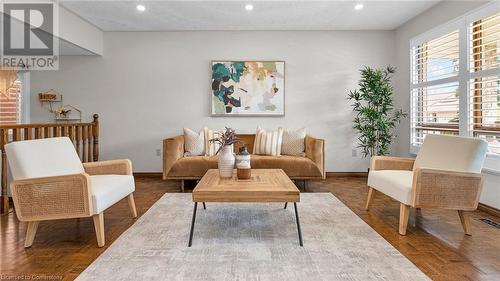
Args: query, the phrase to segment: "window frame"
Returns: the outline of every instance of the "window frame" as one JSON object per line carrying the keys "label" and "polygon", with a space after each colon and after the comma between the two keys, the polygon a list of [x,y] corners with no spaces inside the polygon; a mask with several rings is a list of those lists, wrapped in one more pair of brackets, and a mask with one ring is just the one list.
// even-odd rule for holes
{"label": "window frame", "polygon": [[[410,40],[410,119],[410,153],[416,155],[420,147],[419,145],[414,145],[413,140],[414,132],[413,119],[416,112],[413,110],[414,106],[414,102],[413,91],[419,88],[443,85],[458,82],[459,105],[459,117],[458,132],[460,136],[463,115],[461,105],[463,104],[462,99],[462,92],[463,90],[460,82],[462,70],[464,66],[461,52],[463,48],[462,44],[461,35],[464,19],[456,19],[432,29],[411,39]],[[417,83],[414,83],[413,74],[414,76],[414,63],[413,48],[455,31],[458,31],[459,39],[458,37],[459,53],[459,70],[457,74],[453,76],[434,80]]]}
{"label": "window frame", "polygon": [[[471,85],[470,80],[483,77],[500,75],[500,68],[491,69],[475,72],[471,72],[470,58],[471,36],[469,24],[499,12],[498,2],[493,1],[482,6],[468,13],[410,39],[410,46],[409,50],[410,58],[410,106],[411,119],[415,113],[413,110],[413,91],[418,88],[454,82],[458,81],[459,107],[459,136],[473,136],[473,122],[470,123],[473,104],[470,102],[471,98]],[[451,77],[413,84],[414,65],[413,58],[413,48],[417,46],[447,34],[458,29],[459,39],[459,68],[458,75]],[[500,172],[500,155],[496,154],[487,154],[487,159],[485,165],[494,168],[486,168]],[[417,155],[420,146],[413,143],[414,126],[412,120],[410,120],[410,135],[409,150],[411,155]]]}

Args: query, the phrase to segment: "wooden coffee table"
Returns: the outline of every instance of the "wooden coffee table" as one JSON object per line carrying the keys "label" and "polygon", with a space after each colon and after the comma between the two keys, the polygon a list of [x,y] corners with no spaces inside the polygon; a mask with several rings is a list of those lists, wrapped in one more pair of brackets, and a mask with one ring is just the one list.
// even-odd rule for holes
{"label": "wooden coffee table", "polygon": [[217,169],[210,169],[199,182],[193,191],[192,196],[194,207],[188,245],[190,247],[192,243],[195,222],[198,202],[202,202],[205,209],[205,202],[253,202],[257,203],[270,202],[285,202],[285,210],[289,201],[294,203],[295,214],[300,246],[303,246],[302,236],[301,231],[297,206],[297,202],[300,202],[300,191],[288,177],[282,169],[252,169],[252,177],[248,180],[237,180],[235,171],[233,178],[220,178]]}

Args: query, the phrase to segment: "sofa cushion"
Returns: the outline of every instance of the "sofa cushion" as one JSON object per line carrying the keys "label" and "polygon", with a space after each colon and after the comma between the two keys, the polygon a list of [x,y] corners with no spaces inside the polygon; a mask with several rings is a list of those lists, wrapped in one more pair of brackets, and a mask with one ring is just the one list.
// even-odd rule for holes
{"label": "sofa cushion", "polygon": [[277,157],[273,156],[259,155],[252,155],[251,162],[251,167],[258,169],[283,169],[287,175],[291,178],[301,178],[318,177],[322,177],[322,173],[320,168],[310,159],[305,157],[297,156],[292,156],[284,155]]}
{"label": "sofa cushion", "polygon": [[[311,160],[309,158],[297,156],[289,156],[283,155],[278,157],[274,156],[255,155],[251,155],[251,167],[254,169],[283,169],[290,178],[303,178],[322,177],[321,169]],[[183,157],[175,162],[168,175],[169,177],[190,178],[200,178],[205,174],[208,169],[217,169],[218,161],[216,156],[209,157],[207,156],[198,156],[194,157]]]}
{"label": "sofa cushion", "polygon": [[370,171],[368,178],[368,186],[369,186],[385,194],[402,203],[409,205],[411,204],[412,190],[413,172],[404,170],[380,170],[376,171]]}
{"label": "sofa cushion", "polygon": [[95,176],[90,176],[90,181],[93,205],[94,207],[94,214],[100,213],[116,203],[131,193],[135,191],[135,186],[134,179],[132,175],[97,175]]}
{"label": "sofa cushion", "polygon": [[194,178],[201,178],[205,174],[207,170],[212,169],[217,169],[218,164],[218,160],[217,156],[195,156],[193,157],[184,157],[177,160],[173,165],[168,174],[169,177]]}

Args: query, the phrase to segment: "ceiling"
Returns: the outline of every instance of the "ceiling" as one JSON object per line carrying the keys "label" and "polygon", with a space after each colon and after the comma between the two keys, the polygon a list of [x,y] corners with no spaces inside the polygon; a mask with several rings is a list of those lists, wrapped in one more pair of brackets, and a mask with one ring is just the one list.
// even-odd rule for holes
{"label": "ceiling", "polygon": [[[104,31],[183,31],[226,30],[392,30],[434,5],[440,1],[361,1],[255,1],[116,1],[67,1],[59,1],[63,6]],[[142,4],[146,7],[146,11],[140,13],[136,8],[136,4]],[[244,6],[250,2],[255,8],[251,11],[246,11]],[[354,6],[358,3],[362,3],[365,8],[355,11]]]}

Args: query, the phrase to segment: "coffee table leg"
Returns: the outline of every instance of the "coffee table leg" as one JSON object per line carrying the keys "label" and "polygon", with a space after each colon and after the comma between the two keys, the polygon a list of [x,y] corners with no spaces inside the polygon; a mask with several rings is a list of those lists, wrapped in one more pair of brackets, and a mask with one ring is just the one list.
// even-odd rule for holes
{"label": "coffee table leg", "polygon": [[301,230],[299,218],[297,204],[298,203],[294,202],[294,206],[296,219],[297,227],[298,231],[299,241],[300,246],[303,246],[303,243]]}
{"label": "coffee table leg", "polygon": [[206,206],[204,201],[203,204],[203,208],[206,209]]}
{"label": "coffee table leg", "polygon": [[196,217],[197,206],[197,202],[194,203],[194,208],[192,217],[192,221],[191,225],[189,238],[188,247],[191,247],[192,243],[193,234],[194,230],[195,221]]}
{"label": "coffee table leg", "polygon": [[287,207],[288,202],[285,202],[284,209],[288,208]]}

